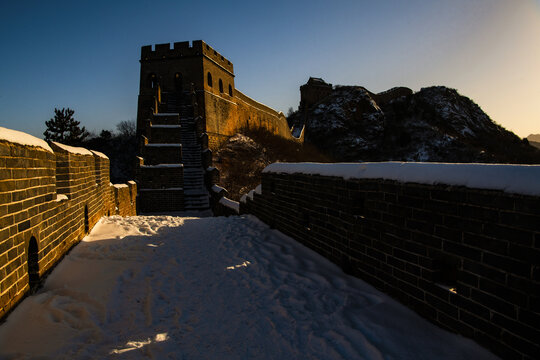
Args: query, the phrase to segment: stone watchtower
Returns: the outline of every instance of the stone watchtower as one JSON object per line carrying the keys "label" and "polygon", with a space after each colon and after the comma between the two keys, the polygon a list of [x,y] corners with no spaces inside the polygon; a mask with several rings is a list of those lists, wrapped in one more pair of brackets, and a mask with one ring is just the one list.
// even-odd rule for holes
{"label": "stone watchtower", "polygon": [[209,209],[208,194],[204,185],[204,169],[209,164],[203,164],[203,153],[208,147],[208,135],[206,134],[204,93],[209,92],[229,93],[232,97],[234,86],[233,64],[201,41],[193,41],[192,46],[187,42],[174,43],[173,48],[168,44],[155,45],[155,50],[150,45],[141,48],[141,66],[137,121],[137,135],[140,140],[137,173],[137,180],[139,184],[139,203],[141,212],[164,211],[174,211],[190,209]]}
{"label": "stone watchtower", "polygon": [[332,84],[326,83],[323,79],[319,78],[310,77],[307,83],[300,87],[301,98],[299,107],[301,111],[306,110],[310,108],[317,103],[331,94],[332,90]]}
{"label": "stone watchtower", "polygon": [[283,114],[243,94],[235,88],[233,64],[202,40],[191,42],[177,42],[173,44],[161,44],[141,47],[141,66],[137,121],[137,135],[140,140],[137,174],[140,210],[144,212],[208,208],[208,194],[205,188],[205,173],[208,187],[218,177],[211,166],[211,151],[218,148],[232,136],[244,129],[254,129],[261,128],[278,136],[302,143],[304,137],[294,138]]}

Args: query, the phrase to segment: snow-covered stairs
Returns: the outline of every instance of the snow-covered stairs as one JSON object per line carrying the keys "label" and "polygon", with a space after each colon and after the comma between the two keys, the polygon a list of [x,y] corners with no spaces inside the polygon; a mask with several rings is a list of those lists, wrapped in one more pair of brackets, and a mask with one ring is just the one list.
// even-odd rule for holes
{"label": "snow-covered stairs", "polygon": [[186,93],[183,97],[176,93],[163,93],[165,103],[159,105],[160,112],[152,115],[152,119],[146,129],[146,142],[140,147],[143,160],[138,169],[140,189],[141,211],[146,212],[189,210],[206,210],[210,208],[209,195],[205,187],[201,153],[201,147],[197,139],[193,107],[190,101],[190,95]]}
{"label": "snow-covered stairs", "polygon": [[184,203],[182,149],[180,138],[181,125],[178,113],[154,113],[146,128],[146,141],[141,146],[140,152],[143,160],[138,166],[137,175],[139,186],[138,196],[139,210],[144,213],[183,210]]}
{"label": "snow-covered stairs", "polygon": [[182,160],[184,167],[184,201],[186,210],[205,210],[210,208],[209,200],[209,196],[204,183],[204,171],[202,167],[201,147],[197,140],[195,128],[195,121],[193,115],[193,109],[192,105],[185,102],[180,102],[173,97],[169,97],[168,104],[168,111],[173,112],[178,112],[180,115],[180,141],[182,145]]}

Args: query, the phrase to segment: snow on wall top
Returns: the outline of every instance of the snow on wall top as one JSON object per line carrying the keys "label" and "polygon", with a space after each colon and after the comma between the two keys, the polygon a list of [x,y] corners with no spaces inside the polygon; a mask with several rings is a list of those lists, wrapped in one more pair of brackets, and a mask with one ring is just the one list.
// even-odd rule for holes
{"label": "snow on wall top", "polygon": [[341,177],[345,179],[383,179],[424,184],[441,184],[463,186],[482,189],[501,190],[510,193],[516,193],[525,195],[540,196],[540,165],[485,164],[442,163],[379,162],[381,163],[335,163],[331,164],[313,163],[277,163],[271,164],[264,169],[263,173],[286,173],[290,174],[297,173]]}
{"label": "snow on wall top", "polygon": [[93,156],[92,152],[84,148],[80,147],[76,147],[70,146],[56,142],[53,142],[53,144],[66,151],[74,154],[87,155]]}
{"label": "snow on wall top", "polygon": [[107,156],[104,154],[100,152],[94,150],[90,150],[91,152],[92,153],[97,156],[100,157],[107,159],[109,159],[108,156]]}
{"label": "snow on wall top", "polygon": [[224,206],[233,210],[237,213],[239,213],[239,203],[230,199],[226,198],[227,197],[222,197],[219,201],[220,204],[224,205]]}
{"label": "snow on wall top", "polygon": [[220,193],[222,191],[227,191],[222,187],[214,184],[211,189],[214,193]]}
{"label": "snow on wall top", "polygon": [[9,142],[16,143],[21,145],[38,147],[49,152],[53,153],[52,148],[45,141],[26,133],[2,127],[0,127],[0,140],[4,140]]}

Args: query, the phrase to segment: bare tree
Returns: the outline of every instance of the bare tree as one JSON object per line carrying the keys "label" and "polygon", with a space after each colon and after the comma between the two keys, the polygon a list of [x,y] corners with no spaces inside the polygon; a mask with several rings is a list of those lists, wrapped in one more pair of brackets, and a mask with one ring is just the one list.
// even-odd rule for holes
{"label": "bare tree", "polygon": [[120,136],[128,138],[130,137],[134,137],[136,134],[136,125],[134,120],[125,120],[127,121],[122,121],[116,125],[117,131],[118,131]]}

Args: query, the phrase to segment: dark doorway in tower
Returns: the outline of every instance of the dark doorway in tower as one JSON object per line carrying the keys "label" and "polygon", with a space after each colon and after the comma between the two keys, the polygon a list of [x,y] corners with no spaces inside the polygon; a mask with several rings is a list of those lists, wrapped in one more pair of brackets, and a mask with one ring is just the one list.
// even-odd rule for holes
{"label": "dark doorway in tower", "polygon": [[37,288],[39,284],[39,265],[38,248],[36,239],[32,236],[29,242],[28,250],[27,255],[27,261],[29,278],[29,282],[30,292],[34,292]]}
{"label": "dark doorway in tower", "polygon": [[177,93],[181,94],[183,90],[182,77],[183,76],[179,73],[176,73],[174,78],[174,82],[175,88]]}

